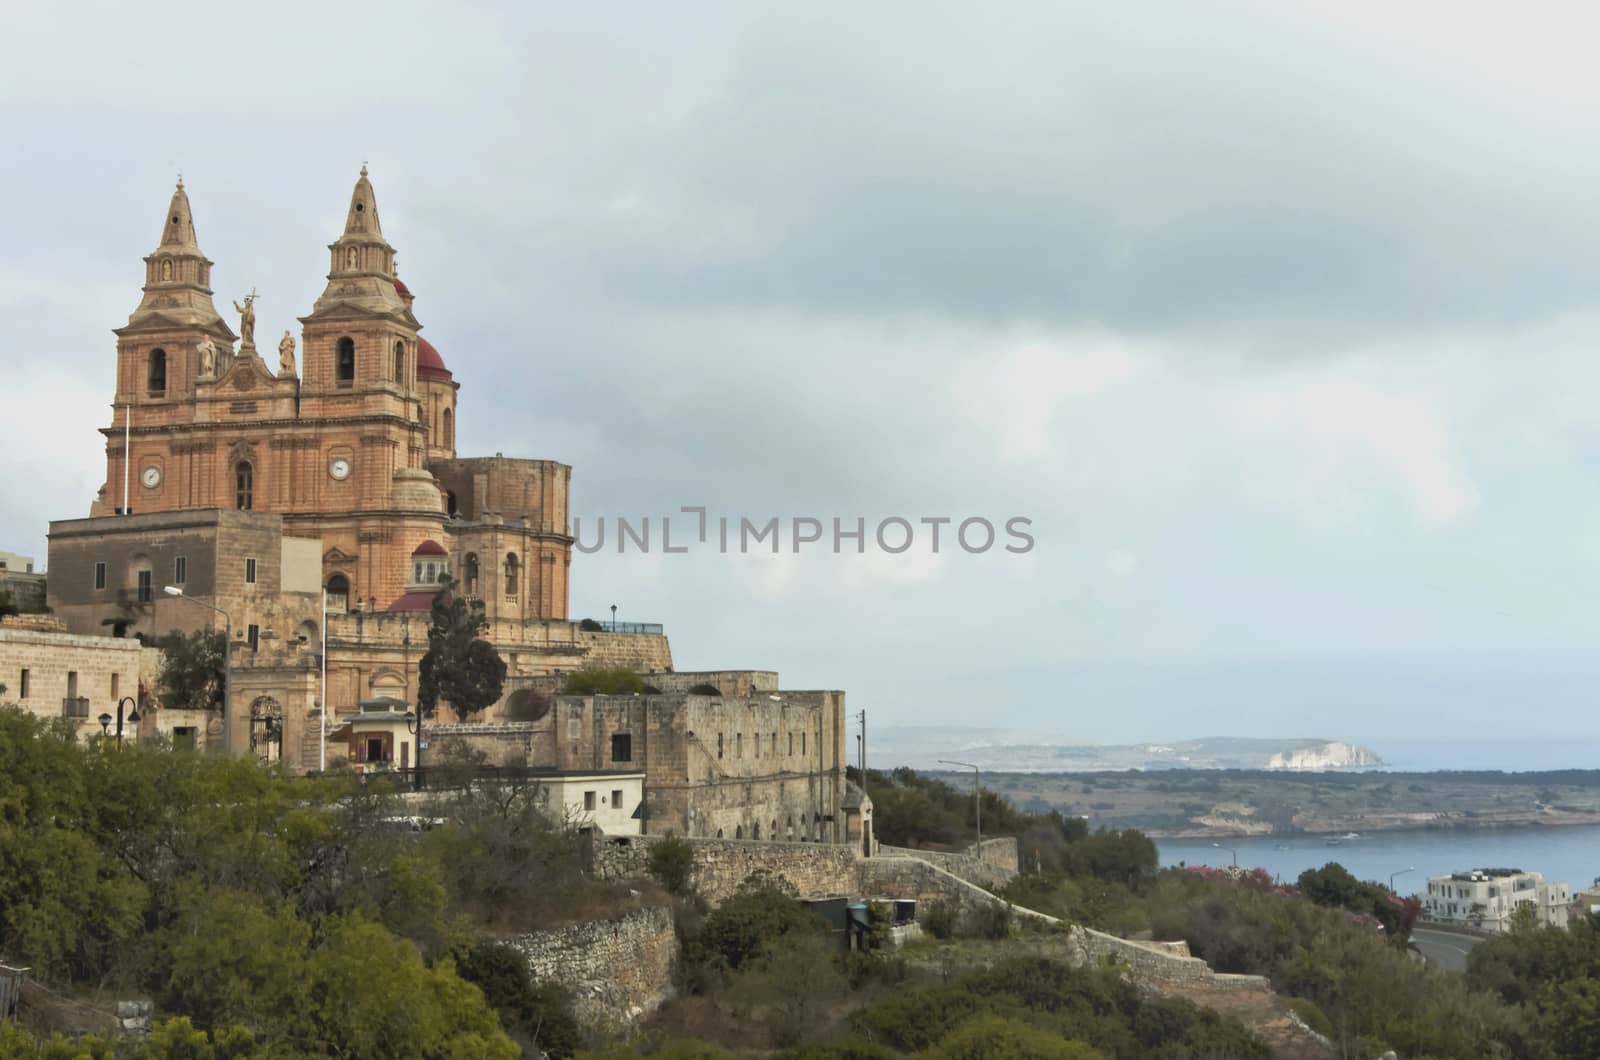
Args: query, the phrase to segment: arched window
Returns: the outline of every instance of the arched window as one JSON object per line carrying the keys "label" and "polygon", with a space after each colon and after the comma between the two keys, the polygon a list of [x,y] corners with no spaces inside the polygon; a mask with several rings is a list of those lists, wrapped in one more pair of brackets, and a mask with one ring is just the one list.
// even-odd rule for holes
{"label": "arched window", "polygon": [[453,426],[452,413],[450,409],[446,407],[442,414],[442,443],[445,448],[449,448],[453,446]]}
{"label": "arched window", "polygon": [[394,350],[394,380],[403,386],[406,382],[405,363],[405,348],[403,342],[397,340]]}
{"label": "arched window", "polygon": [[735,839],[743,839],[743,832],[742,825],[739,826],[736,826],[735,833]]}
{"label": "arched window", "polygon": [[238,510],[248,511],[253,509],[253,467],[249,461],[240,461],[236,466],[236,506]]}
{"label": "arched window", "polygon": [[342,613],[348,609],[350,589],[348,580],[343,574],[335,574],[328,579],[326,586],[327,601],[329,610]]}
{"label": "arched window", "polygon": [[158,348],[150,351],[148,367],[148,391],[151,396],[162,396],[166,392],[167,368],[166,352],[162,349]]}
{"label": "arched window", "polygon": [[355,345],[353,339],[347,336],[339,339],[337,346],[336,379],[339,385],[351,385],[355,379]]}
{"label": "arched window", "polygon": [[469,553],[465,558],[465,590],[468,595],[476,595],[478,590],[479,568],[479,561],[476,553]]}
{"label": "arched window", "polygon": [[775,841],[779,839],[778,822],[774,819],[771,823],[771,829],[769,833],[769,839]]}
{"label": "arched window", "polygon": [[761,839],[761,833],[759,823],[755,823],[752,828],[752,839],[757,840]]}
{"label": "arched window", "polygon": [[504,565],[504,591],[507,599],[515,599],[518,594],[518,559],[514,553],[507,553]]}

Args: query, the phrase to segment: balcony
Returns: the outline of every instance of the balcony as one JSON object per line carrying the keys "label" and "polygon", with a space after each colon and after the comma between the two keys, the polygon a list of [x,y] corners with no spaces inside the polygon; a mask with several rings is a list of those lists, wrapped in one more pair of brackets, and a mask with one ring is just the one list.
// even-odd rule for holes
{"label": "balcony", "polygon": [[151,604],[154,598],[153,587],[147,585],[130,588],[121,588],[117,590],[117,600],[119,604],[134,606]]}
{"label": "balcony", "polygon": [[89,697],[65,697],[62,702],[62,716],[66,718],[83,720],[89,718],[90,702]]}

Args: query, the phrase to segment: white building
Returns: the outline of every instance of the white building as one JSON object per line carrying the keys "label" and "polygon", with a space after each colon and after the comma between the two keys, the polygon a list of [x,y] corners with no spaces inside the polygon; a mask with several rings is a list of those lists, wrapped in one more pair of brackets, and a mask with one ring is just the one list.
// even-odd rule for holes
{"label": "white building", "polygon": [[1542,925],[1566,928],[1570,896],[1568,884],[1546,881],[1541,873],[1511,868],[1485,868],[1430,878],[1423,902],[1424,915],[1433,920],[1499,932],[1507,930],[1516,907],[1532,903]]}
{"label": "white building", "polygon": [[549,815],[559,823],[583,832],[597,829],[606,836],[642,835],[640,814],[645,774],[641,772],[585,772],[553,771],[537,774],[541,788],[539,797]]}

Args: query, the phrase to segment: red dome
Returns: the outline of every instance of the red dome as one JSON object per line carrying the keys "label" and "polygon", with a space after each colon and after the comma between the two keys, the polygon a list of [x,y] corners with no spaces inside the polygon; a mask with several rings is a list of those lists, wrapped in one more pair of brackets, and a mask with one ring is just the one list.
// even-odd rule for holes
{"label": "red dome", "polygon": [[409,303],[415,299],[404,282],[396,276],[393,280],[394,286],[398,294]]}
{"label": "red dome", "polygon": [[441,545],[432,539],[428,539],[419,544],[412,554],[412,556],[446,556],[447,552]]}
{"label": "red dome", "polygon": [[418,336],[417,369],[418,378],[431,379],[452,380],[452,374],[446,367],[435,347],[426,339]]}

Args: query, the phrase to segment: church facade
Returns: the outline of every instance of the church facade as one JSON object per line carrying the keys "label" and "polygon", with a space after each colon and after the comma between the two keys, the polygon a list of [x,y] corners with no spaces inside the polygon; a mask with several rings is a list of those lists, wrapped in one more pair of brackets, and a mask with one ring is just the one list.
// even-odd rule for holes
{"label": "church facade", "polygon": [[[173,629],[227,628],[232,672],[228,721],[160,705],[155,672],[140,675],[141,732],[159,731],[181,744],[229,748],[311,771],[345,760],[362,771],[404,769],[455,740],[503,764],[645,777],[638,827],[693,835],[844,842],[862,813],[845,780],[848,737],[843,692],[781,692],[775,674],[753,671],[678,673],[661,627],[603,628],[569,619],[569,466],[552,460],[463,456],[455,446],[462,389],[423,330],[380,223],[375,192],[364,166],[329,254],[325,289],[301,321],[300,342],[287,330],[264,356],[256,334],[255,292],[232,301],[238,332],[218,313],[186,190],[180,180],[164,217],[158,247],[144,259],[143,296],[117,336],[112,418],[104,428],[106,478],[85,517],[51,522],[47,587],[49,607],[70,634],[156,637]],[[432,599],[444,578],[485,606],[488,638],[509,666],[504,697],[470,719],[456,719],[446,706],[417,733],[378,732],[362,703],[415,703]],[[562,696],[563,674],[590,664],[626,667],[646,676],[642,696]]]}
{"label": "church facade", "polygon": [[627,634],[585,630],[567,618],[572,539],[567,530],[571,467],[553,460],[463,456],[455,448],[461,387],[422,329],[381,225],[376,194],[364,166],[351,193],[343,229],[329,246],[326,287],[301,321],[300,341],[286,330],[265,354],[256,334],[255,292],[232,301],[238,332],[219,314],[211,285],[213,262],[202,252],[187,191],[180,181],[163,216],[158,246],[144,258],[142,297],[116,336],[115,386],[104,436],[106,477],[86,517],[51,524],[49,605],[74,633],[157,636],[171,629],[231,626],[235,668],[235,750],[271,731],[290,762],[307,762],[313,736],[320,736],[322,638],[327,635],[327,697],[332,713],[376,695],[414,700],[432,590],[446,574],[485,605],[492,640],[516,677],[562,672],[592,661],[669,671],[671,646],[659,631]]}

